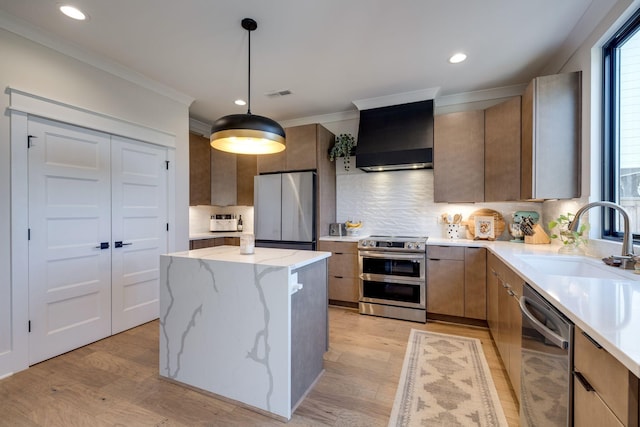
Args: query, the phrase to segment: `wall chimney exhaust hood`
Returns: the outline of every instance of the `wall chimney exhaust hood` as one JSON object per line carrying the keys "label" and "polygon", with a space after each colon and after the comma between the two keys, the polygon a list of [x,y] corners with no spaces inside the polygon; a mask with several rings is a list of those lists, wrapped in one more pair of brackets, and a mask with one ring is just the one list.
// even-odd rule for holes
{"label": "wall chimney exhaust hood", "polygon": [[429,168],[433,168],[433,99],[428,100],[361,110],[356,151],[356,167],[368,172]]}

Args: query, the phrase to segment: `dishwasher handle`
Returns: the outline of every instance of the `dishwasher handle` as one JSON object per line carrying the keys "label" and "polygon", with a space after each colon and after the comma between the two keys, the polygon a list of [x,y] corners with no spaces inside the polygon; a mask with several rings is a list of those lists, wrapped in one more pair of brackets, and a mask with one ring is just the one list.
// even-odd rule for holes
{"label": "dishwasher handle", "polygon": [[[562,349],[567,349],[569,346],[569,342],[553,331],[549,329],[530,313],[526,306],[527,303],[536,307],[539,304],[524,296],[520,296],[519,303],[522,314],[532,323],[533,327],[547,339],[556,346]],[[542,306],[540,311],[544,311]]]}

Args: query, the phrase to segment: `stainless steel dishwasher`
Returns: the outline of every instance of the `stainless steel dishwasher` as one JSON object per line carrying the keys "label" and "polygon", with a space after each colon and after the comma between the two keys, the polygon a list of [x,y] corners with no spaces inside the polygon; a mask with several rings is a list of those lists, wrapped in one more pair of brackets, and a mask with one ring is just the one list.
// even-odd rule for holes
{"label": "stainless steel dishwasher", "polygon": [[572,426],[573,381],[571,373],[573,361],[573,323],[563,315],[541,296],[530,285],[525,284],[520,303],[522,318],[522,342],[520,422],[521,426],[541,427],[560,426]]}

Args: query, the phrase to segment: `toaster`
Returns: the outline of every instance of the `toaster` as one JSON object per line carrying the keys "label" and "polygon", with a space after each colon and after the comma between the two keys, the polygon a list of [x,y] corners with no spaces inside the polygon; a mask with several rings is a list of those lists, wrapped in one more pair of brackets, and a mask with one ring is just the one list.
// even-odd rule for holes
{"label": "toaster", "polygon": [[225,219],[212,218],[210,220],[210,224],[209,231],[237,231],[237,219],[231,218]]}

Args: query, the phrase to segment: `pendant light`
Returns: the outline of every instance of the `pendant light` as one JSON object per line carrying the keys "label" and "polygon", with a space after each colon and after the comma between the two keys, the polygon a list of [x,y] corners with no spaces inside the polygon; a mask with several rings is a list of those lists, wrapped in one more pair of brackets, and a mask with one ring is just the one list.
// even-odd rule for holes
{"label": "pendant light", "polygon": [[242,27],[248,31],[248,103],[248,109],[246,114],[234,114],[225,116],[217,120],[213,125],[210,140],[213,148],[223,151],[241,154],[267,154],[280,152],[285,149],[285,131],[276,121],[263,116],[251,114],[251,90],[250,86],[251,60],[251,32],[258,28],[255,20],[246,17],[242,22]]}

